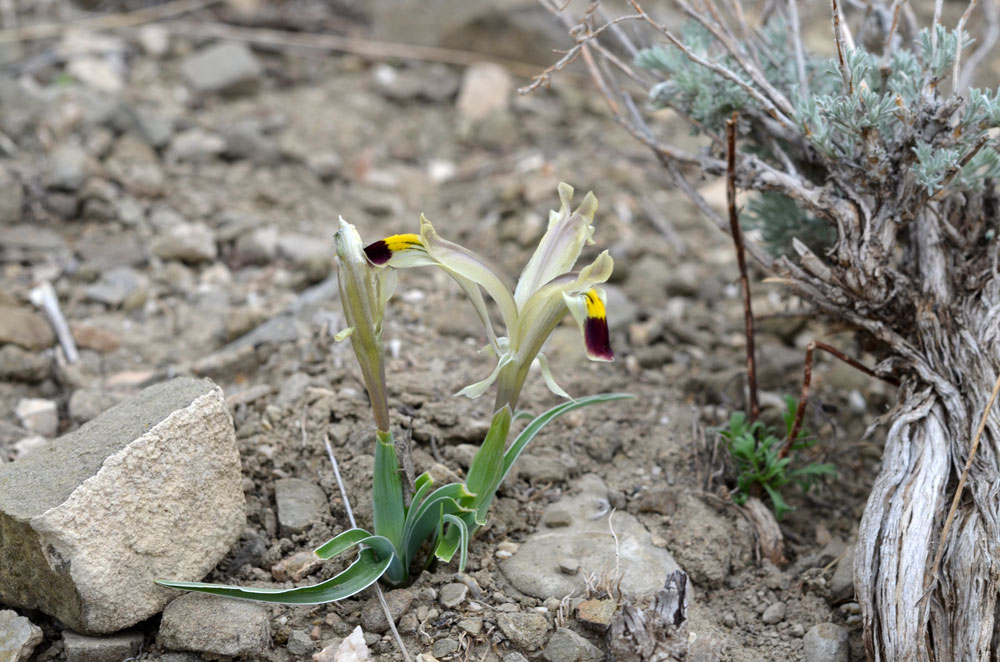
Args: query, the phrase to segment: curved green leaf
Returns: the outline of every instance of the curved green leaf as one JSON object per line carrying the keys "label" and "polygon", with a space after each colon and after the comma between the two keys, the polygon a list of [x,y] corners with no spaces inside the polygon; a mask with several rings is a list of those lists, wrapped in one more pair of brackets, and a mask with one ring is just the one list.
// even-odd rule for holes
{"label": "curved green leaf", "polygon": [[464,572],[467,560],[469,539],[469,529],[465,521],[453,514],[444,514],[441,521],[449,524],[448,530],[439,540],[435,552],[436,557],[446,563],[450,561],[456,551],[460,551],[459,572]]}
{"label": "curved green leaf", "polygon": [[524,449],[542,429],[546,425],[556,418],[572,410],[588,405],[617,400],[634,398],[631,394],[623,393],[607,393],[581,397],[561,404],[541,414],[528,424],[505,453],[503,459],[503,471],[500,483],[505,480],[511,468]]}
{"label": "curved green leaf", "polygon": [[237,599],[286,604],[321,604],[340,600],[356,594],[374,583],[385,573],[393,558],[391,555],[376,562],[374,549],[366,549],[361,551],[356,561],[342,572],[332,578],[317,585],[285,589],[229,586],[195,582],[184,582],[164,580],[156,580],[157,584],[167,587],[213,594]]}
{"label": "curved green leaf", "polygon": [[450,483],[435,490],[418,504],[414,501],[408,513],[404,525],[402,543],[399,550],[405,555],[404,561],[408,564],[415,552],[433,531],[440,517],[440,507],[442,503],[450,501],[447,505],[449,509],[458,512],[466,510],[459,505],[457,500],[471,495],[463,483]]}
{"label": "curved green leaf", "polygon": [[327,560],[360,543],[365,539],[372,536],[369,532],[359,528],[355,528],[344,531],[326,542],[315,550],[314,554],[321,559]]}
{"label": "curved green leaf", "polygon": [[391,432],[376,431],[377,438],[373,479],[373,517],[375,534],[387,537],[395,545],[400,545],[405,520],[401,474]]}

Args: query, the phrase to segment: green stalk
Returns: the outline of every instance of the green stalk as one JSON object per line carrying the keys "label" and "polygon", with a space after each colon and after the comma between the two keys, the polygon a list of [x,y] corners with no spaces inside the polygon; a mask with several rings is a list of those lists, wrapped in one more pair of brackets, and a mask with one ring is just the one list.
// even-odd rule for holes
{"label": "green stalk", "polygon": [[485,515],[504,475],[504,454],[506,442],[512,419],[512,412],[510,406],[504,406],[495,413],[490,428],[482,445],[473,458],[466,482],[467,489],[475,496],[469,498],[467,505],[476,511],[475,522],[479,525],[485,524]]}
{"label": "green stalk", "polygon": [[[373,480],[373,514],[375,535],[384,537],[390,541],[395,549],[399,550],[402,542],[405,517],[403,501],[402,479],[391,432],[379,430],[375,433],[377,438]],[[408,570],[401,562],[389,566],[386,575],[389,583],[396,585],[406,583],[408,579]]]}

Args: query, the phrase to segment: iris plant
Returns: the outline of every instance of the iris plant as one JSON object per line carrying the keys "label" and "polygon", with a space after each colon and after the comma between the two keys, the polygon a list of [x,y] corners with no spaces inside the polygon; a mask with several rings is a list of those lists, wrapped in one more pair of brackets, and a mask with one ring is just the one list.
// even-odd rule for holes
{"label": "iris plant", "polygon": [[[609,280],[614,262],[606,250],[577,272],[573,269],[585,245],[592,243],[597,199],[589,192],[575,210],[571,210],[573,187],[559,184],[560,210],[551,212],[548,228],[512,292],[503,279],[480,255],[439,236],[430,222],[422,215],[418,234],[397,234],[364,246],[355,228],[341,218],[336,240],[341,299],[348,326],[336,336],[338,340],[350,339],[368,392],[376,426],[372,533],[359,528],[348,529],[314,551],[323,560],[357,547],[358,557],[346,570],[319,585],[285,589],[252,588],[160,580],[161,585],[254,600],[311,605],[345,598],[381,579],[390,586],[408,585],[420,551],[426,543],[425,565],[436,559],[448,562],[458,553],[460,570],[465,568],[469,538],[483,524],[495,493],[526,446],[548,422],[567,412],[586,405],[629,397],[625,394],[610,393],[573,399],[555,383],[541,348],[568,312],[579,325],[587,357],[599,361],[613,361],[605,312],[606,295],[599,285]],[[382,326],[386,305],[395,288],[398,269],[424,266],[440,268],[452,277],[469,298],[484,325],[489,349],[498,363],[486,378],[463,389],[458,394],[477,399],[496,383],[495,412],[485,439],[472,461],[465,481],[435,487],[427,472],[416,478],[410,503],[405,504],[401,473],[390,427],[386,393]],[[507,440],[519,396],[530,367],[536,359],[548,388],[568,400],[533,419],[508,446]],[[500,334],[494,325],[484,292],[495,304],[504,325]]]}

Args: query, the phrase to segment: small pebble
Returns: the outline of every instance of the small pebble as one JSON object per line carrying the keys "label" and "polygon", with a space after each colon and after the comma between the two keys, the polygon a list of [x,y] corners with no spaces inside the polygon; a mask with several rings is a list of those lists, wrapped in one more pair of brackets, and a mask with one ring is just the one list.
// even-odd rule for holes
{"label": "small pebble", "polygon": [[728,628],[732,628],[736,626],[736,619],[734,614],[730,613],[726,613],[723,617],[722,623]]}
{"label": "small pebble", "polygon": [[787,633],[793,637],[800,638],[804,636],[805,632],[804,626],[800,623],[794,623],[789,626]]}
{"label": "small pebble", "polygon": [[440,588],[439,601],[441,605],[447,608],[454,608],[461,604],[465,599],[470,589],[465,584],[459,583],[449,583]]}
{"label": "small pebble", "polygon": [[772,625],[778,623],[784,619],[786,610],[786,605],[782,602],[775,602],[768,607],[762,614],[762,619],[765,624]]}
{"label": "small pebble", "polygon": [[432,646],[431,652],[437,659],[451,654],[457,651],[460,646],[457,640],[448,638],[437,640]]}
{"label": "small pebble", "polygon": [[579,569],[579,561],[573,558],[564,558],[559,561],[559,568],[562,573],[568,575],[576,575]]}

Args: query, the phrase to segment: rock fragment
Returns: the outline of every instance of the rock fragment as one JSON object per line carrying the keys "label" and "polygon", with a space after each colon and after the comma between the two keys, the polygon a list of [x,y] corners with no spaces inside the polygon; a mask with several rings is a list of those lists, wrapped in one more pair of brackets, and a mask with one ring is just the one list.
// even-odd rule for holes
{"label": "rock fragment", "polygon": [[111,636],[99,637],[84,636],[68,630],[63,633],[64,650],[67,662],[118,662],[138,655],[144,640],[143,634],[139,632],[124,632],[115,634]]}
{"label": "rock fragment", "polygon": [[12,172],[4,168],[0,168],[0,225],[9,225],[18,223],[22,220],[24,192],[21,184]]}
{"label": "rock fragment", "polygon": [[551,637],[543,652],[543,658],[549,662],[599,662],[605,659],[604,652],[584,638],[569,628],[559,628]]}
{"label": "rock fragment", "polygon": [[39,354],[28,352],[13,344],[8,344],[0,347],[0,381],[18,381],[32,383],[43,381],[48,375],[50,363],[49,359]]}
{"label": "rock fragment", "polygon": [[95,634],[119,631],[158,612],[174,593],[153,583],[154,578],[198,580],[218,563],[245,528],[241,469],[232,421],[221,390],[211,382],[183,377],[150,387],[86,424],[16,462],[0,466],[0,559],[0,603],[45,611],[81,633]]}
{"label": "rock fragment", "polygon": [[576,618],[582,625],[601,632],[607,631],[611,624],[613,618],[617,609],[617,605],[615,601],[610,599],[589,599],[580,603],[577,609]]}
{"label": "rock fragment", "polygon": [[529,613],[516,612],[512,613],[502,613],[498,615],[497,622],[503,632],[515,645],[524,650],[531,651],[538,649],[545,643],[549,628],[548,620],[541,613]]}
{"label": "rock fragment", "polygon": [[440,588],[439,601],[442,606],[446,608],[453,609],[460,605],[465,599],[468,593],[469,589],[465,584],[459,583],[449,583]]}
{"label": "rock fragment", "polygon": [[4,662],[27,662],[35,648],[43,639],[42,631],[28,619],[11,610],[1,610],[0,615],[0,659]]}
{"label": "rock fragment", "polygon": [[312,482],[295,478],[275,480],[275,497],[277,505],[277,517],[282,530],[287,533],[300,533],[319,519],[324,511],[328,511],[329,507],[326,495],[318,485]]}
{"label": "rock fragment", "polygon": [[44,317],[30,310],[16,306],[0,305],[0,343],[12,343],[29,350],[40,350],[51,346],[56,339],[50,326]]}
{"label": "rock fragment", "polygon": [[[361,621],[365,631],[380,634],[389,629],[389,624],[377,596],[367,600],[362,610]],[[409,608],[414,598],[413,593],[407,589],[397,589],[388,592],[384,595],[389,611],[393,618],[394,622],[398,622],[400,618]]]}
{"label": "rock fragment", "polygon": [[771,604],[765,610],[762,615],[762,621],[766,624],[773,625],[779,623],[784,619],[786,611],[786,606],[784,602],[779,601]]}
{"label": "rock fragment", "polygon": [[53,437],[58,430],[59,419],[56,403],[52,400],[37,398],[24,398],[19,400],[15,408],[15,413],[22,426],[28,430],[44,437]]}
{"label": "rock fragment", "polygon": [[468,121],[478,121],[483,120],[495,112],[504,112],[508,109],[513,88],[513,79],[506,69],[496,64],[483,62],[470,65],[464,72],[456,106],[459,116]]}
{"label": "rock fragment", "polygon": [[842,627],[832,623],[820,623],[809,629],[803,638],[803,659],[813,662],[848,662],[849,657],[848,634]]}
{"label": "rock fragment", "polygon": [[151,251],[157,256],[165,260],[176,260],[193,264],[213,261],[217,255],[217,247],[215,237],[211,229],[202,222],[176,224],[164,234],[155,238],[151,245]]}
{"label": "rock fragment", "polygon": [[262,69],[256,57],[245,45],[236,43],[223,43],[210,46],[188,57],[181,65],[181,73],[196,93],[218,93],[230,95],[252,92],[258,87]]}
{"label": "rock fragment", "polygon": [[271,644],[270,620],[266,608],[261,604],[248,601],[233,600],[207,594],[195,593],[186,593],[175,599],[164,609],[159,634],[159,642],[167,649],[190,651],[219,656],[258,656]]}

